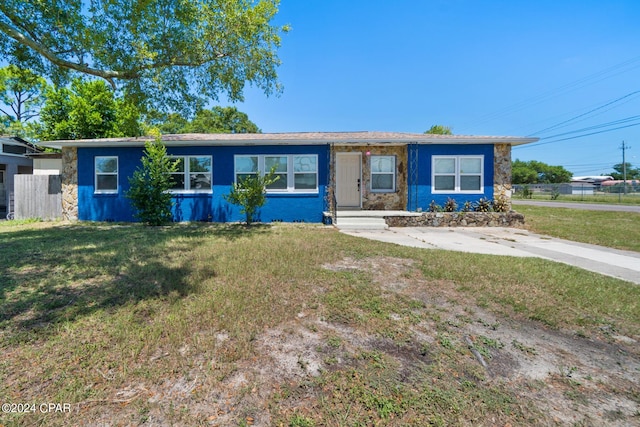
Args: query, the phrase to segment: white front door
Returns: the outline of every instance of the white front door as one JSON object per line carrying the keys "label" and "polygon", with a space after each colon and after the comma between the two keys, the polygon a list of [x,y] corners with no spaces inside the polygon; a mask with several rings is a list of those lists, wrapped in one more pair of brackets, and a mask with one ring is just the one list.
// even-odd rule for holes
{"label": "white front door", "polygon": [[336,199],[337,207],[342,207],[361,208],[361,166],[362,162],[361,157],[361,153],[336,153]]}

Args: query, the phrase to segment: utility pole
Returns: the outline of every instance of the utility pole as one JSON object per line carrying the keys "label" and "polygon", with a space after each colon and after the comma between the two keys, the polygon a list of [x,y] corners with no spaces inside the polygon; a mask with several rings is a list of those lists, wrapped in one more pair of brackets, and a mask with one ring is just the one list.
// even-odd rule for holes
{"label": "utility pole", "polygon": [[625,152],[626,150],[631,148],[622,141],[621,149],[622,151],[622,157],[623,177],[623,185],[624,185],[623,189],[625,196],[627,192],[626,186],[627,182],[626,175],[626,161]]}

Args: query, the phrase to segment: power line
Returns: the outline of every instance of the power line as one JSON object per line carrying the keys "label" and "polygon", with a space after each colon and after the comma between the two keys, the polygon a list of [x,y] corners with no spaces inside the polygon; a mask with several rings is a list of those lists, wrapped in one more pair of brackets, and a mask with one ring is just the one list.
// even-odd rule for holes
{"label": "power line", "polygon": [[545,92],[539,95],[532,97],[479,117],[478,121],[471,123],[474,125],[487,122],[541,103],[561,95],[590,85],[606,79],[632,70],[636,68],[640,67],[640,64],[632,65],[640,61],[640,56],[639,56],[607,68],[575,81]]}
{"label": "power line", "polygon": [[640,119],[640,115],[635,115],[637,116],[632,116],[622,119],[615,120],[610,122],[594,125],[579,129],[565,132],[546,137],[540,139],[551,139],[572,134],[580,132],[588,131],[602,128],[626,123],[634,121]]}
{"label": "power line", "polygon": [[[536,143],[532,144],[520,145],[513,148],[513,149],[530,148],[543,145],[580,138],[608,132],[621,129],[632,127],[640,125],[640,122],[634,123],[623,126],[616,127],[616,128],[600,130],[600,131],[583,134],[570,137],[541,142]],[[583,131],[586,129],[582,130],[565,133],[568,134]]]}
{"label": "power line", "polygon": [[533,133],[527,136],[534,136],[557,128],[562,127],[566,127],[567,123],[574,121],[580,118],[588,115],[601,109],[616,103],[622,100],[630,97],[636,94],[640,93],[640,90],[636,90],[625,95],[621,97],[615,99],[600,106],[578,115],[574,117],[554,125]]}

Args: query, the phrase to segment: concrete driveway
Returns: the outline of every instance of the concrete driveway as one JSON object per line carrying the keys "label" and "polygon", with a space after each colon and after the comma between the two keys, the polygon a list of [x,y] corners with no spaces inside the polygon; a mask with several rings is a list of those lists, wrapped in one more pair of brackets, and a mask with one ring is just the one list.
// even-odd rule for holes
{"label": "concrete driveway", "polygon": [[483,254],[523,257],[538,257],[572,265],[591,271],[625,280],[640,285],[640,253],[618,250],[594,245],[584,244],[536,234],[520,229],[494,227],[480,228],[463,227],[451,228],[416,227],[393,227],[386,230],[341,230],[345,233],[354,236],[414,247],[429,249],[440,249]]}

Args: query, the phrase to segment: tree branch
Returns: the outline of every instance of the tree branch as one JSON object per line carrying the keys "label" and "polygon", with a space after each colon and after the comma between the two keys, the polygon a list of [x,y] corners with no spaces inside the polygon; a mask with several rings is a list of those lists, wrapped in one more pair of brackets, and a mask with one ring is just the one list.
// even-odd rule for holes
{"label": "tree branch", "polygon": [[[16,27],[20,27],[19,22],[19,21],[15,15],[11,13],[5,8],[1,6],[0,5],[0,10]],[[37,35],[28,28],[23,28],[23,29],[32,39],[36,40],[38,39]]]}
{"label": "tree branch", "polygon": [[132,70],[125,72],[110,70],[103,70],[90,67],[86,65],[69,61],[59,57],[52,51],[43,45],[26,36],[22,33],[4,22],[0,21],[0,30],[18,42],[33,49],[54,64],[60,67],[75,70],[83,73],[100,77],[106,80],[114,86],[113,79],[119,78],[122,79],[132,79],[139,76],[139,71]]}
{"label": "tree branch", "polygon": [[0,113],[2,113],[8,117],[10,118],[13,117],[1,108],[0,109]]}
{"label": "tree branch", "polygon": [[215,52],[209,57],[205,57],[195,60],[173,58],[163,61],[159,61],[143,65],[127,70],[106,70],[90,67],[85,64],[69,61],[62,58],[56,53],[4,22],[0,21],[0,30],[18,42],[33,49],[54,64],[60,67],[99,77],[109,82],[113,89],[116,89],[115,79],[130,80],[135,79],[140,77],[142,71],[170,67],[196,67],[201,66],[209,62],[214,61],[231,56],[229,53]]}

